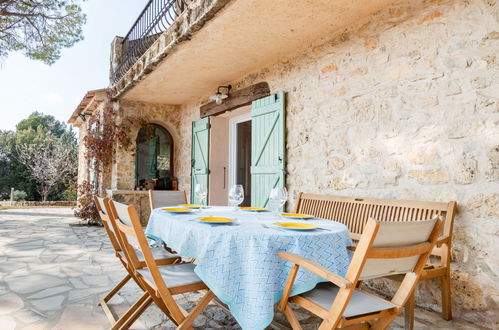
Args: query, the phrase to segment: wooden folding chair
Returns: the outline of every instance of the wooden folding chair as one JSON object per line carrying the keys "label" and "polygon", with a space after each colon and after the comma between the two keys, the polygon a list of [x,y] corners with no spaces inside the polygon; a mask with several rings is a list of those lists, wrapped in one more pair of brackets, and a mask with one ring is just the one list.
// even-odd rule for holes
{"label": "wooden folding chair", "polygon": [[151,211],[156,208],[162,207],[175,206],[182,204],[186,204],[187,200],[185,191],[170,191],[152,190],[148,190],[149,200]]}
{"label": "wooden folding chair", "polygon": [[[420,280],[435,278],[440,280],[441,292],[442,316],[444,320],[452,320],[451,291],[451,254],[454,221],[458,204],[454,200],[446,203],[408,200],[399,200],[357,197],[323,195],[304,193],[299,193],[295,212],[308,214],[342,223],[348,227],[352,239],[358,240],[368,219],[372,217],[382,221],[415,221],[427,219],[440,215],[444,220],[439,237],[422,274]],[[412,330],[414,322],[414,293],[405,305],[405,327]],[[387,277],[399,283],[403,280],[403,276],[398,275]]]}
{"label": "wooden folding chair", "polygon": [[[132,278],[134,278],[137,284],[144,290],[143,285],[137,279],[133,270],[123,252],[122,244],[120,242],[119,238],[116,234],[115,226],[113,223],[113,216],[109,206],[109,199],[96,196],[93,196],[95,204],[105,229],[113,247],[116,255],[128,273],[116,286],[112,288],[109,292],[99,303],[113,327],[120,328],[121,325],[125,323],[133,312],[130,310],[119,318],[116,318],[113,314],[108,304],[109,300]],[[162,249],[155,249],[155,257],[160,265],[165,265],[180,262],[180,257]],[[146,267],[144,261],[139,259],[136,266],[140,268]]]}
{"label": "wooden folding chair", "polygon": [[[427,259],[437,241],[442,221],[438,216],[429,220],[404,222],[381,222],[373,219],[369,219],[357,246],[349,248],[355,251],[346,275],[343,277],[307,259],[288,253],[278,253],[278,256],[293,263],[292,269],[285,285],[283,296],[277,307],[285,313],[293,329],[302,329],[289,303],[293,302],[305,308],[323,319],[319,330],[342,328],[346,327],[354,329],[386,329],[390,324],[401,312],[406,302],[414,290],[424,268]],[[359,289],[363,280],[382,277],[390,274],[405,274],[404,280],[390,301]],[[293,284],[300,266],[330,281],[326,283],[320,283],[312,290],[302,294],[290,297]]]}
{"label": "wooden folding chair", "polygon": [[[150,247],[147,243],[147,239],[141,226],[135,207],[111,201],[110,204],[121,238],[124,243],[125,253],[130,260],[136,259],[137,250],[132,247],[137,243],[144,258],[147,268],[136,269],[135,273],[140,282],[144,285],[149,295],[148,299],[144,303],[150,304],[153,300],[177,326],[177,329],[190,329],[192,323],[195,319],[215,296],[212,292],[199,278],[194,271],[195,265],[191,263],[174,264],[160,267],[154,258]],[[207,292],[196,306],[189,312],[185,311],[175,300],[173,296],[198,290],[207,290]]]}

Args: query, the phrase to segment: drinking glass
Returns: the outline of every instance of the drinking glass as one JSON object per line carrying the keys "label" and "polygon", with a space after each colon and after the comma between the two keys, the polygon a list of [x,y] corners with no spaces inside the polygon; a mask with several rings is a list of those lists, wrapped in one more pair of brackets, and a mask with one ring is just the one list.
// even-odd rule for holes
{"label": "drinking glass", "polygon": [[200,204],[204,205],[203,202],[207,195],[207,189],[206,184],[200,183],[199,183],[195,185],[195,187],[194,192],[196,197],[200,200]]}
{"label": "drinking glass", "polygon": [[238,184],[232,186],[229,192],[229,205],[235,208],[233,209],[237,211],[238,206],[243,202],[244,198],[244,190],[242,185]]}
{"label": "drinking glass", "polygon": [[288,193],[285,187],[282,187],[278,188],[273,188],[270,193],[269,196],[269,206],[271,210],[275,214],[274,218],[279,218],[278,214],[286,202],[288,197]]}

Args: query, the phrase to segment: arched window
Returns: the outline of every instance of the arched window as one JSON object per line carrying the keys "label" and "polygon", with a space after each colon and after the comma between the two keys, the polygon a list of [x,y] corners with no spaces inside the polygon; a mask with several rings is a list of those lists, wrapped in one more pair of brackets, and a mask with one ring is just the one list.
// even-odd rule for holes
{"label": "arched window", "polygon": [[154,179],[155,189],[160,190],[168,190],[172,189],[173,166],[173,140],[171,135],[166,129],[154,124],[149,124],[139,130],[136,143],[136,181],[135,185],[144,187],[149,181]]}

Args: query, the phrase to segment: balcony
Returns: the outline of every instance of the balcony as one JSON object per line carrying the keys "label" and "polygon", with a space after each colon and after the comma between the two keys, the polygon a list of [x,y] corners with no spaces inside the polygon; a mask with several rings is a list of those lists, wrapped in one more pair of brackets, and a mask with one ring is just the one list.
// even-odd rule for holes
{"label": "balcony", "polygon": [[[123,45],[123,51],[116,66],[112,76],[113,97],[117,98],[144,102],[170,104],[183,104],[211,94],[216,86],[239,79],[251,73],[280,61],[287,61],[306,49],[309,45],[335,34],[341,34],[344,29],[363,20],[373,13],[391,4],[395,0],[374,0],[367,2],[353,2],[349,0],[302,0],[290,6],[287,0],[184,0],[183,6],[170,4],[170,10],[157,10],[167,17],[169,23],[156,30],[152,29],[147,23],[136,23],[136,30],[116,46],[114,54],[119,54],[120,45]],[[154,14],[143,14],[144,20],[153,22]],[[164,4],[177,2],[163,0]],[[165,27],[169,27],[161,33]]]}
{"label": "balcony", "polygon": [[120,80],[125,74],[150,47],[160,36],[163,32],[170,28],[177,18],[183,12],[186,7],[186,2],[183,0],[149,0],[145,7],[127,34],[123,39],[120,46],[121,50],[121,54],[117,60],[117,64],[113,69],[111,75],[111,81],[113,85]]}

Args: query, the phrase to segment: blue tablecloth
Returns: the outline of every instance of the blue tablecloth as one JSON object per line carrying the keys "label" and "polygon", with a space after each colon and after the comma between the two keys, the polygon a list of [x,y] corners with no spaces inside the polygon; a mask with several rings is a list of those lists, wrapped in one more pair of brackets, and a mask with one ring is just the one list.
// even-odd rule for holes
{"label": "blue tablecloth", "polygon": [[[160,209],[153,210],[146,231],[147,235],[163,240],[171,248],[183,256],[197,259],[196,273],[216,295],[221,301],[228,305],[233,315],[243,329],[263,329],[271,323],[274,315],[274,305],[281,297],[283,288],[291,267],[290,263],[277,257],[278,252],[290,252],[307,258],[343,276],[348,268],[351,256],[346,247],[352,244],[347,227],[331,220],[314,219],[305,221],[329,230],[300,231],[288,231],[269,228],[265,228],[262,224],[269,226],[276,221],[270,212],[262,212],[258,213],[232,210],[226,207],[211,207],[211,208],[186,214],[171,214]],[[293,295],[313,289],[316,284],[325,280],[302,268],[297,276],[293,290]],[[200,216],[220,216],[236,218],[237,222],[230,225],[212,225],[191,220]],[[291,220],[299,222],[304,220]]]}

